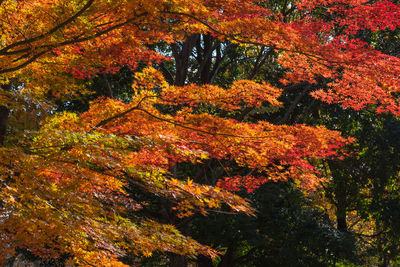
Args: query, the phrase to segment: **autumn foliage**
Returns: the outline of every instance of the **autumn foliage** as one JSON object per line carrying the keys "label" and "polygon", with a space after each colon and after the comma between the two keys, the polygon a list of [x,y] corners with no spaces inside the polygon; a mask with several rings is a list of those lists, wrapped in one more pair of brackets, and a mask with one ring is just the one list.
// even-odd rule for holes
{"label": "autumn foliage", "polygon": [[[147,256],[157,251],[194,256],[200,254],[212,257],[217,255],[216,251],[182,234],[172,226],[136,215],[147,204],[126,191],[126,184],[132,184],[142,190],[175,203],[173,209],[180,219],[198,213],[207,215],[210,210],[224,207],[251,215],[255,212],[246,200],[230,192],[245,188],[249,193],[269,180],[293,180],[304,189],[315,190],[323,178],[311,162],[343,154],[337,150],[355,139],[342,137],[337,131],[303,125],[275,125],[266,121],[248,122],[222,115],[248,107],[255,108],[265,105],[280,106],[281,89],[264,81],[238,80],[225,86],[189,84],[179,86],[167,83],[161,73],[150,65],[170,58],[150,49],[150,45],[161,41],[169,44],[186,38],[192,34],[207,34],[245,46],[268,46],[280,54],[277,61],[288,70],[281,81],[283,85],[304,82],[312,84],[322,77],[329,81],[325,87],[313,92],[313,96],[329,103],[339,103],[346,108],[360,109],[373,104],[378,112],[390,112],[399,116],[400,108],[398,104],[400,60],[396,57],[383,54],[357,39],[358,29],[393,30],[400,25],[400,6],[386,0],[371,4],[365,1],[297,1],[298,17],[290,23],[257,1],[208,1],[118,0],[114,1],[96,0],[80,1],[46,0],[22,1],[0,0],[0,76],[4,85],[13,84],[13,90],[3,89],[0,96],[1,105],[13,112],[26,110],[27,99],[46,114],[37,129],[22,129],[7,137],[0,148],[1,199],[0,254],[4,260],[19,248],[25,249],[42,258],[56,258],[66,254],[77,264],[97,266],[124,266],[117,258],[127,253]],[[56,113],[51,107],[51,101],[86,92],[84,81],[103,73],[115,73],[124,65],[135,71],[140,63],[147,63],[148,67],[136,72],[132,88],[133,96],[128,103],[110,98],[100,98],[90,103],[90,109],[83,113]],[[196,184],[190,176],[180,180],[171,173],[171,167],[183,162],[201,164],[210,159],[225,160],[253,171],[248,175],[230,175],[228,170],[217,186]],[[316,20],[312,14],[321,7],[326,8],[333,19]],[[203,105],[222,112],[213,114],[202,110]],[[172,107],[173,112],[163,112],[161,107]]]}

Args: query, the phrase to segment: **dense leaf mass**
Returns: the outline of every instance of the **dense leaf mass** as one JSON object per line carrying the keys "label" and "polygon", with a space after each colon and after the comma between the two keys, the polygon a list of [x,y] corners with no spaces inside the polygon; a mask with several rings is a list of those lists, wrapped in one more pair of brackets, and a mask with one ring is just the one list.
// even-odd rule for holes
{"label": "dense leaf mass", "polygon": [[[400,4],[389,1],[305,1],[281,1],[203,0],[96,0],[76,1],[54,0],[2,0],[0,4],[0,181],[0,259],[3,263],[21,250],[44,259],[66,258],[68,263],[86,266],[126,266],[122,259],[128,255],[149,256],[156,252],[215,258],[222,252],[198,242],[177,226],[176,220],[190,219],[195,214],[207,215],[211,212],[257,214],[247,199],[231,192],[244,189],[249,194],[270,181],[292,182],[307,193],[318,189],[329,174],[321,171],[324,160],[336,161],[349,153],[343,147],[355,142],[355,138],[342,136],[340,132],[320,125],[311,126],[301,123],[284,124],[284,118],[278,125],[260,116],[247,116],[283,107],[284,89],[299,86],[312,90],[311,96],[329,104],[336,103],[347,109],[359,110],[367,108],[379,113],[385,112],[400,116],[400,55],[384,51],[364,38],[363,33],[395,32],[400,25]],[[231,77],[223,62],[229,52],[233,59],[237,51],[255,58],[255,72]],[[206,169],[216,162],[223,171],[213,181],[202,182],[192,170],[178,176],[177,169],[189,166]],[[90,84],[100,78],[104,79],[105,94],[87,103],[87,111],[78,113],[75,100],[92,95]],[[132,74],[132,83],[123,95],[109,83],[109,77],[121,76],[122,70]],[[267,79],[256,72],[268,60],[279,74],[273,79]],[[164,200],[158,213],[168,213],[168,220],[150,213],[156,198]],[[336,233],[328,223],[320,227]],[[71,112],[58,112],[69,107]]]}

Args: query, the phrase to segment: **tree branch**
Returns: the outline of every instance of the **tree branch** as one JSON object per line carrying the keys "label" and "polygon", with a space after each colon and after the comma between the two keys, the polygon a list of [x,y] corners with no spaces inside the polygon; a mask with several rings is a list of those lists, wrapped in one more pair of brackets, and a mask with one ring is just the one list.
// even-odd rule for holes
{"label": "tree branch", "polygon": [[312,87],[309,85],[307,85],[302,91],[295,99],[291,104],[288,109],[285,113],[283,117],[279,122],[278,124],[282,124],[286,122],[291,114],[293,112],[297,105],[303,97],[309,90]]}
{"label": "tree branch", "polygon": [[91,6],[94,1],[95,0],[89,0],[77,13],[68,19],[52,28],[52,29],[45,33],[29,39],[27,39],[23,41],[16,42],[5,47],[0,50],[0,55],[5,53],[9,50],[15,47],[28,44],[39,40],[45,37],[54,33],[60,29],[71,23],[81,15]]}
{"label": "tree branch", "polygon": [[[115,25],[105,30],[96,33],[96,34],[89,36],[80,38],[80,35],[70,40],[65,41],[57,44],[40,46],[37,48],[40,49],[46,48],[44,51],[40,52],[33,56],[28,60],[21,64],[14,67],[4,69],[0,69],[0,74],[12,72],[20,69],[35,61],[38,58],[56,48],[72,44],[84,42],[96,38],[105,34],[111,31],[121,27],[133,21],[137,18],[135,17],[136,18],[131,18],[121,23]],[[25,49],[21,50],[18,51],[22,52],[24,51],[28,51],[31,49]],[[142,16],[146,14],[145,13],[143,13],[138,16]]]}

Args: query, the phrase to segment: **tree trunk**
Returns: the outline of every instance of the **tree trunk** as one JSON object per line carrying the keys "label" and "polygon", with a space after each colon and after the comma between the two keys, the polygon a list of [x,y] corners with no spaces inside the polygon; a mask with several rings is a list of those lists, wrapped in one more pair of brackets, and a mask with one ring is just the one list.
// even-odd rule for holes
{"label": "tree trunk", "polygon": [[6,133],[7,127],[7,123],[9,115],[10,110],[6,107],[4,106],[0,106],[0,147],[4,145],[4,141]]}
{"label": "tree trunk", "polygon": [[181,255],[175,254],[170,254],[169,257],[169,267],[186,267],[187,265],[187,261],[186,257]]}
{"label": "tree trunk", "polygon": [[[7,127],[7,123],[9,116],[10,110],[6,106],[0,105],[0,146],[1,148],[4,144],[4,141],[5,139]],[[11,81],[10,83],[1,86],[4,91],[10,91],[12,86],[12,85]]]}
{"label": "tree trunk", "polygon": [[189,65],[189,59],[191,55],[192,51],[193,48],[199,36],[198,34],[190,36],[182,43],[181,47],[177,44],[175,43],[171,44],[171,48],[175,61],[176,65],[176,69],[174,85],[183,86],[185,85],[185,82],[187,77]]}
{"label": "tree trunk", "polygon": [[222,259],[218,265],[218,267],[232,267],[236,264],[235,263],[234,255],[236,251],[236,245],[233,244],[229,246],[226,252],[222,258]]}
{"label": "tree trunk", "polygon": [[347,197],[347,179],[346,174],[341,173],[341,168],[342,168],[341,164],[333,160],[328,161],[334,180],[334,189],[335,199],[336,211],[337,225],[337,229],[343,232],[348,232],[347,221],[347,204],[348,206]]}
{"label": "tree trunk", "polygon": [[346,207],[342,205],[338,205],[337,208],[336,217],[337,215],[337,226],[338,230],[342,231],[343,232],[347,232],[348,228],[347,230],[346,210]]}
{"label": "tree trunk", "polygon": [[[334,178],[338,181],[336,181],[336,187],[335,191],[336,201],[336,208],[337,226],[338,230],[343,231],[341,232],[346,232],[348,231],[347,222],[347,192],[346,177],[340,176],[342,175],[336,175],[338,176]],[[335,166],[339,168],[341,166]]]}
{"label": "tree trunk", "polygon": [[214,265],[212,261],[209,257],[204,256],[200,255],[202,256],[198,256],[197,261],[197,267],[214,267]]}

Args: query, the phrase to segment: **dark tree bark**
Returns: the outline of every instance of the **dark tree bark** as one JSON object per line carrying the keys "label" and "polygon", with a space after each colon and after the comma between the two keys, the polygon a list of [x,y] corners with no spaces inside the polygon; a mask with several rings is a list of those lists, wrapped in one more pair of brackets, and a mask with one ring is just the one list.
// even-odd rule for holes
{"label": "dark tree bark", "polygon": [[186,257],[185,257],[181,255],[174,254],[170,254],[169,259],[169,267],[183,267],[187,266],[187,262]]}
{"label": "dark tree bark", "polygon": [[[8,108],[5,106],[1,105],[0,108],[0,147],[4,145],[4,142],[6,134],[7,128],[7,124],[10,112],[9,108]],[[11,82],[9,83],[1,86],[4,91],[10,91],[12,87],[12,83]]]}
{"label": "dark tree bark", "polygon": [[[198,84],[212,84],[220,70],[221,63],[225,60],[226,54],[222,52],[223,48],[220,41],[208,35],[201,35],[197,34],[188,37],[184,42],[171,44],[172,53],[175,60],[175,71],[174,79],[172,74],[161,64],[161,68],[167,81],[171,84],[182,86],[187,82]],[[192,77],[188,77],[190,65],[190,60],[191,58],[197,61],[196,74]]]}
{"label": "dark tree bark", "polygon": [[347,214],[348,198],[347,194],[348,194],[346,181],[346,177],[341,173],[341,167],[338,163],[333,160],[329,161],[329,166],[335,179],[335,187],[334,191],[335,197],[336,212],[337,224],[337,229],[343,232],[348,232],[347,218]]}
{"label": "dark tree bark", "polygon": [[182,86],[185,85],[186,78],[187,78],[189,63],[189,59],[191,55],[194,46],[197,40],[200,36],[198,34],[187,37],[187,40],[182,43],[181,46],[176,43],[171,44],[171,47],[173,55],[175,60],[176,66],[176,71],[175,76],[174,85]]}
{"label": "dark tree bark", "polygon": [[338,230],[342,231],[343,232],[347,232],[348,230],[346,216],[346,209],[345,205],[339,205],[341,204],[337,205],[337,210],[336,214],[337,220],[337,226]]}
{"label": "dark tree bark", "polygon": [[236,246],[237,245],[233,244],[229,246],[221,261],[218,265],[218,267],[232,267],[236,264],[235,263],[234,255],[236,251]]}
{"label": "dark tree bark", "polygon": [[4,144],[5,134],[6,136],[7,123],[9,115],[10,110],[6,107],[4,106],[0,106],[0,146],[3,146]]}
{"label": "dark tree bark", "polygon": [[291,104],[285,113],[283,117],[278,123],[279,124],[283,124],[288,122],[289,118],[297,106],[297,105],[309,90],[310,90],[311,86],[309,85],[305,85],[304,89],[299,93],[295,99]]}

